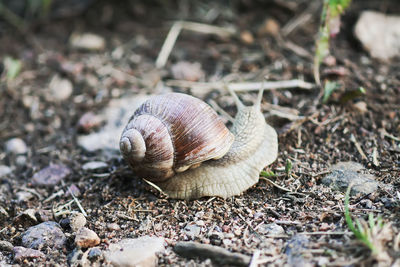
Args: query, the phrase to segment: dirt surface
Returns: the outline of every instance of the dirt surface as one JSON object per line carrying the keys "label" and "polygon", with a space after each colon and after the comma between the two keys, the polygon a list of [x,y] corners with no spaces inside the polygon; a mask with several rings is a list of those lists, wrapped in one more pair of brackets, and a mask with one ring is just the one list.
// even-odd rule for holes
{"label": "dirt surface", "polygon": [[[13,246],[21,246],[21,234],[40,221],[21,220],[20,214],[29,209],[48,214],[51,221],[61,222],[73,211],[81,211],[67,191],[72,184],[79,189],[78,200],[87,214],[87,226],[101,238],[100,248],[105,251],[109,244],[125,238],[133,238],[147,235],[163,237],[167,242],[166,252],[159,255],[159,265],[211,266],[211,260],[185,259],[172,252],[175,242],[188,240],[220,246],[229,250],[251,256],[258,251],[260,264],[295,266],[299,263],[312,266],[352,266],[376,264],[387,266],[400,258],[399,244],[400,126],[400,66],[398,58],[388,62],[380,62],[371,58],[353,37],[352,28],[360,12],[368,8],[385,12],[399,13],[400,8],[396,1],[354,1],[342,22],[342,31],[332,42],[332,58],[321,66],[322,80],[329,79],[339,82],[341,87],[325,105],[318,98],[319,88],[311,89],[270,90],[264,93],[264,103],[263,107],[267,120],[279,133],[279,158],[265,170],[274,172],[277,176],[269,177],[279,188],[264,180],[240,195],[228,199],[208,198],[192,201],[171,200],[167,198],[149,185],[134,176],[120,156],[85,151],[77,145],[78,121],[88,111],[98,114],[111,100],[140,93],[159,93],[169,91],[192,93],[190,88],[166,87],[166,81],[173,78],[172,66],[179,61],[200,62],[204,74],[199,81],[208,82],[224,79],[228,81],[261,81],[265,75],[271,81],[298,79],[312,82],[312,57],[314,49],[314,38],[318,29],[320,7],[304,2],[269,1],[263,4],[256,1],[235,2],[228,7],[211,2],[176,1],[181,5],[159,1],[110,4],[105,1],[96,3],[81,16],[33,24],[28,32],[22,34],[2,21],[0,54],[22,60],[22,72],[9,82],[3,70],[0,88],[0,165],[9,166],[13,172],[0,178],[0,205],[8,216],[0,216],[0,239],[11,242]],[[354,218],[367,218],[370,213],[381,216],[389,229],[381,240],[374,240],[382,247],[383,259],[373,255],[351,233],[343,217],[344,193],[321,184],[321,180],[329,171],[330,166],[340,161],[353,161],[362,164],[382,185],[369,195],[358,195],[350,198],[350,209]],[[156,69],[154,63],[172,23],[177,18],[234,28],[241,32],[248,31],[254,40],[242,36],[228,38],[186,31],[180,35],[164,68]],[[50,164],[65,164],[72,172],[58,184],[47,187],[33,185],[32,176]],[[71,48],[69,38],[73,32],[91,32],[103,37],[107,43],[103,50],[90,52]],[[75,249],[74,236],[70,229],[63,229],[67,236],[67,245],[61,250],[44,249],[47,266],[67,265],[67,258]],[[54,99],[49,90],[50,81],[56,75],[69,80],[73,86],[72,94],[63,100]],[[213,90],[201,97],[206,101],[213,100],[232,116],[235,112],[233,100],[226,91]],[[15,137],[23,139],[29,149],[23,157],[3,149],[8,140]],[[289,33],[284,31],[291,20],[303,14],[309,14],[309,19],[297,26]],[[92,161],[104,161],[108,166],[99,171],[83,170],[82,165]],[[0,264],[15,264],[12,252],[0,250]],[[349,98],[349,92],[364,87],[366,94]],[[247,104],[255,99],[255,94],[242,93],[241,97]],[[283,228],[276,236],[269,227],[272,222]],[[287,159],[294,163],[291,174],[284,173]],[[199,234],[190,235],[188,225],[199,227]],[[291,116],[276,115],[271,109],[283,110]],[[24,265],[39,265],[41,261],[25,260]],[[109,223],[116,223],[119,227],[114,231]]]}

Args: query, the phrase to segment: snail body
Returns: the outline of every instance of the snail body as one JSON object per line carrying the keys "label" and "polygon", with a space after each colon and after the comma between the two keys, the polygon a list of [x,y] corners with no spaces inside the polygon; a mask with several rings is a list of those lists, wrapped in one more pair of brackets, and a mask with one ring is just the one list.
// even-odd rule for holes
{"label": "snail body", "polygon": [[275,160],[277,156],[278,145],[276,131],[270,126],[266,122],[260,108],[262,92],[260,90],[258,102],[252,106],[244,106],[234,94],[238,110],[230,132],[215,112],[207,104],[196,98],[184,94],[172,93],[153,97],[141,105],[130,119],[122,134],[120,144],[121,152],[128,163],[138,175],[153,182],[172,198],[183,199],[194,199],[206,196],[219,196],[224,198],[239,194],[258,182],[260,171]]}

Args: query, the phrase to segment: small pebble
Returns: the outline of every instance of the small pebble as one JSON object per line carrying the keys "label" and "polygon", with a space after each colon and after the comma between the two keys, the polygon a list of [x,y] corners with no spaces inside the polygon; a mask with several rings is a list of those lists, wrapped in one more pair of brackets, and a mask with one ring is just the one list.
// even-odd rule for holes
{"label": "small pebble", "polygon": [[76,49],[86,50],[93,51],[99,51],[104,49],[105,47],[105,39],[102,37],[96,34],[90,33],[85,33],[81,34],[77,33],[73,33],[71,36],[69,41],[71,46],[72,47]]}
{"label": "small pebble", "polygon": [[109,166],[105,163],[100,161],[93,161],[85,163],[82,167],[82,169],[86,171],[101,170],[109,168],[107,167]]}
{"label": "small pebble", "polygon": [[53,186],[57,184],[71,173],[70,169],[64,165],[60,164],[52,164],[45,168],[34,174],[32,178],[32,182],[34,185],[45,186]]}
{"label": "small pebble", "polygon": [[4,251],[11,252],[13,250],[13,246],[10,242],[2,240],[0,242],[0,251]]}
{"label": "small pebble", "polygon": [[254,43],[254,38],[251,32],[246,30],[240,33],[240,39],[244,44],[248,44],[249,45]]}
{"label": "small pebble", "polygon": [[86,225],[86,220],[85,216],[81,213],[78,212],[76,213],[71,214],[69,218],[71,230],[74,232],[77,232],[78,230]]}
{"label": "small pebble", "polygon": [[59,77],[58,75],[54,75],[49,84],[49,93],[51,93],[47,96],[47,100],[52,101],[63,101],[69,98],[71,95],[73,91],[73,86],[71,81],[67,79]]}
{"label": "small pebble", "polygon": [[28,149],[25,143],[22,139],[18,138],[12,138],[5,143],[5,148],[6,152],[13,154],[26,154],[28,150]]}
{"label": "small pebble", "polygon": [[120,224],[114,223],[110,223],[108,224],[107,225],[107,229],[111,231],[119,231],[121,229],[119,225]]}
{"label": "small pebble", "polygon": [[185,226],[184,231],[186,234],[186,235],[192,239],[199,236],[201,232],[201,227],[200,227],[194,222],[190,222]]}
{"label": "small pebble", "polygon": [[0,165],[0,178],[1,178],[11,173],[12,172],[11,168],[5,165]]}
{"label": "small pebble", "polygon": [[171,69],[172,74],[174,78],[174,79],[192,81],[197,81],[203,78],[205,74],[204,73],[201,67],[201,64],[197,62],[193,63],[192,63],[185,61],[180,61],[172,66]]}
{"label": "small pebble", "polygon": [[283,227],[275,223],[270,223],[272,224],[262,224],[257,228],[259,233],[261,234],[268,235],[281,235],[285,233],[285,231]]}
{"label": "small pebble", "polygon": [[29,248],[36,249],[40,249],[48,247],[54,249],[59,249],[64,247],[67,240],[58,223],[52,221],[48,221],[31,227],[21,235],[22,245]]}
{"label": "small pebble", "polygon": [[80,228],[76,234],[75,241],[76,246],[83,248],[87,248],[95,246],[99,244],[100,243],[100,239],[97,234],[93,231],[85,227],[81,228]]}
{"label": "small pebble", "polygon": [[24,260],[35,259],[39,258],[43,259],[45,258],[45,254],[44,254],[38,250],[29,248],[26,248],[21,246],[17,246],[13,248],[14,258],[15,261],[21,263],[26,261]]}
{"label": "small pebble", "polygon": [[90,248],[88,252],[88,259],[93,262],[94,261],[95,261],[99,260],[102,256],[103,253],[100,248],[96,247],[92,248]]}
{"label": "small pebble", "polygon": [[102,121],[101,117],[97,115],[92,112],[88,112],[84,114],[83,114],[81,118],[79,120],[77,126],[78,130],[84,133],[88,133],[92,131],[95,128],[101,125]]}

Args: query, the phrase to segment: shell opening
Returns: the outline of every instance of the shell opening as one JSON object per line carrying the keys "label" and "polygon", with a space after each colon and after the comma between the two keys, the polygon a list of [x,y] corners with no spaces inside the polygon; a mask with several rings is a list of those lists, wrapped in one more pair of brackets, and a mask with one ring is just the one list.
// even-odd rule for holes
{"label": "shell opening", "polygon": [[130,129],[126,131],[125,131],[122,136],[120,140],[120,149],[123,154],[125,158],[131,159],[136,162],[141,162],[145,156],[146,150],[146,145],[144,140],[141,134],[135,129]]}

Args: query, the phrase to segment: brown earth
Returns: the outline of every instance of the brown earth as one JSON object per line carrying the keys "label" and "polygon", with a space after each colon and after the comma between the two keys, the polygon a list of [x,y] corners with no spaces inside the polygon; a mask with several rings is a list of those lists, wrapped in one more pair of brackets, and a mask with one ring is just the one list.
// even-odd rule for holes
{"label": "brown earth", "polygon": [[[280,189],[263,180],[239,196],[226,199],[204,198],[193,202],[168,199],[133,175],[121,158],[86,152],[77,145],[78,121],[87,111],[98,113],[111,99],[138,93],[160,93],[160,83],[172,78],[171,65],[181,61],[199,62],[205,74],[204,81],[220,79],[259,81],[266,75],[270,81],[297,79],[313,82],[312,58],[316,33],[318,29],[320,7],[312,8],[308,1],[269,1],[263,4],[256,1],[236,1],[227,8],[213,2],[176,1],[182,5],[160,1],[109,4],[105,1],[95,3],[88,11],[77,17],[56,19],[49,22],[32,22],[28,32],[21,33],[2,21],[0,53],[3,57],[8,55],[21,60],[24,68],[16,79],[8,82],[3,71],[0,89],[0,148],[12,137],[19,137],[27,143],[28,151],[25,161],[17,165],[18,157],[0,150],[0,164],[11,166],[14,172],[0,179],[0,206],[5,208],[9,216],[0,220],[0,238],[19,247],[21,234],[29,227],[15,218],[26,209],[49,212],[71,200],[71,196],[62,194],[49,201],[43,201],[60,190],[65,190],[73,183],[82,192],[78,199],[88,214],[87,226],[101,237],[100,249],[106,249],[108,244],[122,239],[151,235],[164,237],[168,244],[166,253],[159,256],[159,265],[184,265],[190,262],[209,266],[211,261],[189,260],[176,255],[172,249],[175,242],[190,239],[183,229],[192,221],[200,221],[201,232],[193,241],[208,243],[251,256],[257,249],[261,251],[259,259],[273,265],[293,264],[294,257],[289,251],[298,236],[306,237],[299,247],[299,259],[314,266],[332,266],[382,264],[386,262],[373,255],[350,233],[343,214],[344,194],[321,184],[321,178],[328,173],[331,165],[341,161],[354,161],[360,163],[384,185],[372,194],[352,197],[349,204],[354,217],[366,219],[369,213],[381,216],[392,231],[385,242],[377,240],[392,262],[400,258],[399,239],[400,131],[400,66],[398,58],[388,62],[380,62],[369,57],[352,35],[352,28],[360,11],[368,9],[398,13],[400,8],[396,1],[354,1],[343,18],[341,32],[332,42],[332,55],[335,61],[332,65],[322,64],[322,80],[329,79],[339,82],[341,87],[325,105],[318,99],[319,89],[307,90],[297,89],[268,91],[264,93],[264,102],[290,108],[290,113],[303,118],[290,119],[270,114],[266,104],[264,112],[268,120],[279,132],[279,155],[277,161],[265,169],[278,175],[268,178],[291,192]],[[254,38],[227,38],[186,31],[181,34],[165,67],[157,71],[154,64],[172,21],[177,19],[185,19],[223,26],[233,26],[241,32],[249,31]],[[61,184],[48,188],[34,187],[31,180],[32,175],[50,163],[62,163],[72,169],[72,173]],[[67,43],[72,32],[93,32],[105,38],[107,47],[102,51],[92,52],[73,50]],[[68,79],[73,83],[73,93],[66,101],[56,102],[49,99],[47,87],[52,77],[57,74]],[[65,249],[45,252],[47,265],[66,264],[67,256],[75,249],[71,236]],[[214,90],[203,97],[207,101],[212,99],[233,116],[235,111],[232,99],[224,92]],[[109,167],[99,174],[81,170],[83,164],[95,160],[105,161]],[[285,35],[283,30],[290,20],[302,14],[309,14],[310,18]],[[266,225],[274,222],[283,227],[284,232],[275,238],[264,231]],[[14,263],[12,253],[3,251],[0,255],[0,263]],[[64,214],[51,219],[58,222],[71,211],[80,211],[74,202]],[[367,93],[356,97],[349,97],[349,92],[364,87]],[[294,163],[290,178],[284,170],[288,158]],[[116,222],[122,229],[110,232],[106,224]],[[242,99],[250,102],[255,96],[251,94],[241,94]],[[30,192],[32,196],[19,199],[18,192]],[[190,89],[173,87],[173,91],[191,93]],[[366,103],[366,110],[357,109],[360,102]],[[322,232],[335,231],[335,235]],[[219,14],[212,19],[212,12]],[[379,163],[374,162],[375,154]]]}

